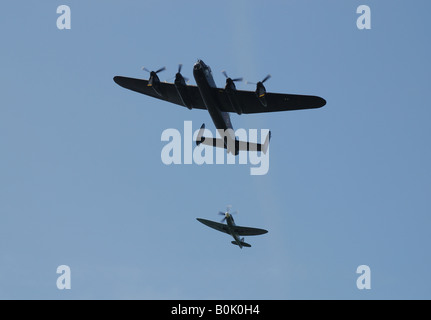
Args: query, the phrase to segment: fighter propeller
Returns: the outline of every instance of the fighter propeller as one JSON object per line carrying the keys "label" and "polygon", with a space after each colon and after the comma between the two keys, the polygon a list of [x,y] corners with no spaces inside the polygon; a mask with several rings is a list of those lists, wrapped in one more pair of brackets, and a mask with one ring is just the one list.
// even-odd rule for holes
{"label": "fighter propeller", "polygon": [[239,212],[237,211],[230,213],[230,210],[232,206],[230,205],[228,205],[226,209],[226,212],[223,212],[219,211],[218,213],[219,215],[223,215],[225,217],[219,222],[224,222],[229,215],[237,214]]}

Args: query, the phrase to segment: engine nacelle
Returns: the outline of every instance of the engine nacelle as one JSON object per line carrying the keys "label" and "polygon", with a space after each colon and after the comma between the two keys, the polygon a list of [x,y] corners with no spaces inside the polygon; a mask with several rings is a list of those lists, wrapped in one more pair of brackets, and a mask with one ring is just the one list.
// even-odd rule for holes
{"label": "engine nacelle", "polygon": [[271,76],[269,73],[263,80],[258,82],[256,85],[256,89],[255,93],[260,103],[261,103],[263,107],[267,107],[266,93],[266,89],[263,83],[272,77]]}
{"label": "engine nacelle", "polygon": [[266,89],[262,82],[258,82],[257,84],[255,93],[258,99],[262,105],[262,106],[267,107],[266,94]]}
{"label": "engine nacelle", "polygon": [[158,77],[156,72],[152,71],[151,71],[147,86],[148,86],[152,87],[155,92],[160,96],[162,96],[160,88],[160,81],[159,77]]}
{"label": "engine nacelle", "polygon": [[161,88],[160,83],[159,76],[158,78],[157,73],[164,71],[167,68],[163,67],[161,68],[156,71],[149,71],[147,68],[143,67],[142,69],[147,72],[150,73],[150,77],[147,84],[148,87],[152,87],[156,94],[160,96],[162,96]]}
{"label": "engine nacelle", "polygon": [[226,80],[225,91],[230,102],[233,108],[238,115],[241,115],[242,113],[242,109],[236,98],[236,92],[237,90],[234,82],[231,78],[227,78]]}
{"label": "engine nacelle", "polygon": [[181,98],[183,105],[187,107],[187,108],[191,110],[193,106],[192,105],[192,101],[188,92],[188,90],[186,82],[183,76],[179,73],[177,73],[176,76],[174,83],[175,86],[180,98]]}

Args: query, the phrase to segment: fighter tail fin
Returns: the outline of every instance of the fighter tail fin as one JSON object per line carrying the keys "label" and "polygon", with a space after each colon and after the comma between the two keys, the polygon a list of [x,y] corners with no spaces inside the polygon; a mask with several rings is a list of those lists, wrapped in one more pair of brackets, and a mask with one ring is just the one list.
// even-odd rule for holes
{"label": "fighter tail fin", "polygon": [[[251,247],[251,245],[247,243],[245,243],[242,239],[241,244],[243,247]],[[238,246],[239,245],[235,242],[237,241],[231,241],[231,243]]]}

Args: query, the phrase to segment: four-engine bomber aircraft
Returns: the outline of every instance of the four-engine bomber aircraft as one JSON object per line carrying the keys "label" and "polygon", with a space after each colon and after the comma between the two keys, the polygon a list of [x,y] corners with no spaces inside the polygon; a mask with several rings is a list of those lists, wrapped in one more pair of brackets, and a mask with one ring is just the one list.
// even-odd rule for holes
{"label": "four-engine bomber aircraft", "polygon": [[271,77],[269,75],[257,83],[255,92],[249,91],[237,90],[234,82],[243,78],[231,79],[223,72],[226,77],[226,84],[224,89],[217,87],[213,78],[211,70],[201,59],[194,64],[193,73],[197,86],[186,84],[186,80],[181,74],[181,64],[179,67],[174,83],[161,82],[157,74],[166,69],[164,67],[154,71],[143,69],[151,74],[149,80],[144,80],[119,76],[114,77],[114,81],[122,87],[156,98],[187,107],[189,109],[202,109],[208,111],[222,139],[203,137],[204,123],[202,126],[196,142],[216,147],[226,148],[228,152],[237,155],[240,150],[267,152],[270,136],[270,131],[264,144],[238,141],[234,134],[229,113],[246,114],[306,109],[319,108],[325,105],[326,101],[322,97],[302,95],[271,93],[267,93],[263,83]]}
{"label": "four-engine bomber aircraft", "polygon": [[231,235],[235,239],[231,243],[239,246],[242,250],[242,247],[251,247],[251,245],[244,242],[244,237],[240,238],[240,236],[252,236],[264,234],[268,232],[267,230],[255,228],[238,226],[235,223],[231,213],[230,212],[230,206],[228,206],[226,212],[219,212],[220,215],[225,215],[221,222],[226,221],[226,224],[216,222],[204,219],[197,218],[198,221],[212,228],[217,230]]}

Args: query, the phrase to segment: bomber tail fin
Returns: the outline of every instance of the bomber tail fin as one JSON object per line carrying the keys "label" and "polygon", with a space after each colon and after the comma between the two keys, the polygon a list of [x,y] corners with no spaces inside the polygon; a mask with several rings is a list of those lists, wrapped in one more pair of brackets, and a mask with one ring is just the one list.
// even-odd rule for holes
{"label": "bomber tail fin", "polygon": [[[231,147],[232,141],[230,144],[227,139],[215,138],[209,138],[203,136],[205,128],[205,124],[202,124],[196,139],[196,145],[204,144],[209,146],[218,147],[222,147],[238,156],[239,151],[257,151],[262,152],[265,154],[267,153],[271,136],[271,132],[270,130],[263,144],[259,143],[253,143],[245,141],[240,141],[235,138],[235,145]],[[232,148],[232,147],[234,147],[233,153]]]}
{"label": "bomber tail fin", "polygon": [[259,151],[264,153],[265,155],[267,152],[269,147],[269,143],[271,138],[271,131],[269,131],[264,143],[263,144],[259,143],[256,143],[241,141],[236,140],[236,146],[238,146],[237,149],[247,151]]}

